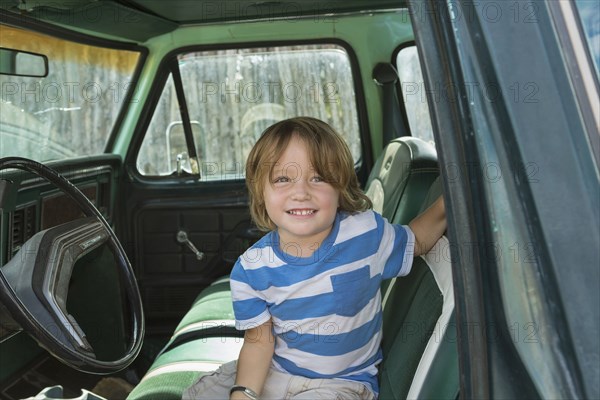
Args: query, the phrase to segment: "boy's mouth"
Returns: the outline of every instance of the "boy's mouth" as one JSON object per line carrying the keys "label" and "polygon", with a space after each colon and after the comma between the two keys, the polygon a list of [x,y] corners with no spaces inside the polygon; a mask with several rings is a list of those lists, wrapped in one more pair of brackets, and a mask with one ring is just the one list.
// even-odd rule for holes
{"label": "boy's mouth", "polygon": [[302,216],[306,216],[311,215],[317,212],[317,210],[311,209],[292,209],[285,212],[291,215]]}

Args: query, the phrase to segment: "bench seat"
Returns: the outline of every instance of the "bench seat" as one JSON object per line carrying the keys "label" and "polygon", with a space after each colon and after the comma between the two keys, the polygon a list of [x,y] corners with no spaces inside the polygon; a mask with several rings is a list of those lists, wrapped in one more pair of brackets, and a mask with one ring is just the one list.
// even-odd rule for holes
{"label": "bench seat", "polygon": [[147,399],[160,400],[181,399],[183,390],[188,387],[201,376],[218,368],[222,364],[237,359],[243,343],[243,339],[239,337],[209,337],[185,342],[170,350],[162,352],[156,359],[142,380],[129,395],[127,399]]}

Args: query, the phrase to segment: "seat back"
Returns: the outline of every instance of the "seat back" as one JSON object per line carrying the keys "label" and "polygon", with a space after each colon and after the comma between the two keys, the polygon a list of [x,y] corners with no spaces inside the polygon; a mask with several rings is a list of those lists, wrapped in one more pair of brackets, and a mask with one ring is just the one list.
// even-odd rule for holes
{"label": "seat back", "polygon": [[411,137],[401,137],[393,140],[388,144],[381,155],[377,160],[370,174],[365,191],[373,203],[373,210],[379,213],[391,222],[406,224],[417,214],[429,187],[438,175],[437,157],[435,148],[430,144],[420,139]]}
{"label": "seat back", "polygon": [[[398,224],[407,224],[417,215],[431,184],[439,175],[436,150],[431,144],[417,138],[409,137],[401,137],[393,140],[387,145],[373,167],[366,185],[365,193],[373,201],[373,210],[379,213],[390,222]],[[389,281],[382,282],[381,290],[384,294],[388,289]]]}
{"label": "seat back", "polygon": [[[458,357],[456,345],[453,321],[454,301],[451,264],[448,239],[443,236],[430,252],[423,256],[414,259],[411,272],[408,276],[392,280],[383,299],[383,339],[382,343],[383,361],[380,367],[380,399],[392,399],[423,398],[425,389],[429,391],[426,397],[447,398],[455,398],[458,393]],[[433,184],[422,207],[421,212],[434,201],[441,193],[439,178]],[[442,374],[435,374],[441,368],[445,369]]]}

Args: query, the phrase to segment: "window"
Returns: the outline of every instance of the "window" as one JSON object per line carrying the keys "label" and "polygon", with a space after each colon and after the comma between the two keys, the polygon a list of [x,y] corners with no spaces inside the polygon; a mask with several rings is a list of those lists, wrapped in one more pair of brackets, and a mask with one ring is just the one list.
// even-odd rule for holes
{"label": "window", "polygon": [[[305,45],[193,52],[179,55],[178,60],[199,163],[200,174],[203,181],[237,179],[244,179],[245,161],[251,148],[265,128],[278,121],[295,116],[310,116],[324,120],[334,127],[347,141],[358,166],[361,159],[361,147],[353,79],[348,55],[342,47],[334,45]],[[169,76],[137,157],[137,168],[143,176],[161,176],[176,173],[178,159],[182,170],[191,173],[173,77]]]}
{"label": "window", "polygon": [[433,144],[434,138],[423,79],[420,63],[418,57],[416,46],[410,46],[401,49],[397,56],[396,63],[401,87],[401,91],[412,136],[420,138]]}
{"label": "window", "polygon": [[600,67],[600,4],[594,0],[576,0],[575,4],[580,15],[581,24],[584,31],[590,53],[595,66],[596,76],[600,75],[599,69]]}
{"label": "window", "polygon": [[21,156],[41,162],[103,153],[108,139],[124,101],[140,56],[139,52],[110,49],[76,43],[16,28],[0,25],[0,47],[42,54],[48,57],[48,76],[42,77],[0,75],[0,157],[11,156]]}

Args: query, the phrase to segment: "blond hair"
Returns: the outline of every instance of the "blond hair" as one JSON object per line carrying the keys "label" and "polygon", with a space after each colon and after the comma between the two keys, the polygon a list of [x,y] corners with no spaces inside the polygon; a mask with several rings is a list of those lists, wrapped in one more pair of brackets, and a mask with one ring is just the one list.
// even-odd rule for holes
{"label": "blond hair", "polygon": [[270,182],[270,178],[277,161],[285,150],[291,139],[295,136],[302,140],[307,147],[312,165],[316,172],[339,193],[339,210],[354,213],[367,210],[372,207],[372,203],[359,187],[359,183],[355,172],[353,158],[345,141],[333,128],[323,121],[309,117],[297,117],[278,122],[265,130],[250,152],[246,165],[246,183],[249,191],[250,209],[251,216],[257,226],[263,230],[273,230],[277,228],[268,215],[264,199],[264,188],[266,183]]}

